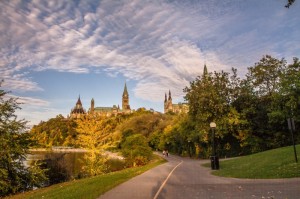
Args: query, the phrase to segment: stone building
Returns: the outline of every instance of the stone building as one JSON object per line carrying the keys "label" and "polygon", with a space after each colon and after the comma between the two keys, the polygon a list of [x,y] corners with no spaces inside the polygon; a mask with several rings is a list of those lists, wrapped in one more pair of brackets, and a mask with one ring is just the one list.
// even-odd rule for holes
{"label": "stone building", "polygon": [[75,119],[75,118],[79,118],[86,114],[86,112],[82,105],[82,103],[80,97],[79,95],[79,97],[76,104],[74,108],[72,108],[70,114],[70,118]]}
{"label": "stone building", "polygon": [[79,118],[86,114],[95,115],[107,116],[108,117],[114,115],[122,114],[126,114],[131,113],[131,109],[129,103],[129,96],[126,83],[125,84],[124,89],[122,97],[122,109],[120,109],[119,105],[114,105],[111,107],[95,107],[95,101],[92,97],[90,107],[88,112],[87,112],[83,109],[80,97],[79,98],[77,102],[75,107],[71,110],[70,117],[71,118]]}
{"label": "stone building", "polygon": [[168,97],[166,93],[165,92],[164,108],[164,113],[172,112],[175,113],[187,113],[189,111],[189,107],[187,103],[183,103],[173,104],[172,101],[171,92],[169,89],[169,95]]}
{"label": "stone building", "polygon": [[111,107],[95,107],[95,103],[93,98],[91,101],[91,106],[89,110],[89,114],[99,115],[108,116],[122,114],[126,114],[131,113],[131,109],[129,103],[129,96],[126,83],[125,84],[124,89],[122,97],[122,109],[120,109],[119,105],[114,105]]}

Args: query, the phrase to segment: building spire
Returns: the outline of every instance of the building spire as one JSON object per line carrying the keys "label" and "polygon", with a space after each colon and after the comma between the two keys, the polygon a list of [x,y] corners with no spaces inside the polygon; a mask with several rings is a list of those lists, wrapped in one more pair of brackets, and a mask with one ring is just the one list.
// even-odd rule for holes
{"label": "building spire", "polygon": [[80,95],[79,95],[76,105],[78,105],[82,106],[81,99],[80,100]]}
{"label": "building spire", "polygon": [[125,83],[123,94],[123,98],[125,96],[130,96],[128,94],[126,82]]}
{"label": "building spire", "polygon": [[129,94],[128,94],[126,82],[125,83],[124,90],[122,98],[122,111],[125,112],[129,112],[131,111],[129,103]]}
{"label": "building spire", "polygon": [[204,77],[207,76],[208,72],[207,67],[205,62],[204,66],[203,75]]}
{"label": "building spire", "polygon": [[170,89],[169,91],[169,96],[168,100],[172,100],[171,93]]}
{"label": "building spire", "polygon": [[167,94],[165,92],[165,101],[163,102],[167,102]]}

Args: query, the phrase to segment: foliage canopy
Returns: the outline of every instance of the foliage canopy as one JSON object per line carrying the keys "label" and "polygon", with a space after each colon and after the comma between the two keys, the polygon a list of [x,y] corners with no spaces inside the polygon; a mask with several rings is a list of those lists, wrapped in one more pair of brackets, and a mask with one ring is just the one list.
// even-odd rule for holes
{"label": "foliage canopy", "polygon": [[[34,187],[39,187],[42,181],[46,179],[43,171],[37,165],[30,167],[26,167],[23,162],[28,152],[28,148],[32,145],[32,141],[28,133],[26,133],[26,121],[22,120],[18,120],[16,114],[15,116],[15,111],[20,108],[16,98],[8,97],[8,93],[5,91],[0,89],[0,196],[2,196],[32,189]],[[0,84],[1,87],[1,81]]]}

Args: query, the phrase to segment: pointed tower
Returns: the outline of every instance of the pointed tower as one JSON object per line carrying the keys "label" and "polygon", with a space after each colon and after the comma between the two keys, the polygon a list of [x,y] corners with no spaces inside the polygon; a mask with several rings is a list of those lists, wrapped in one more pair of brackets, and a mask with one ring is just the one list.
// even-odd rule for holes
{"label": "pointed tower", "polygon": [[90,113],[93,114],[94,114],[94,99],[92,98],[91,102]]}
{"label": "pointed tower", "polygon": [[164,111],[166,114],[167,110],[167,93],[165,93],[164,107]]}
{"label": "pointed tower", "polygon": [[81,108],[82,107],[82,103],[80,98],[80,94],[76,104],[76,108]]}
{"label": "pointed tower", "polygon": [[171,91],[169,89],[169,96],[167,100],[167,94],[165,94],[164,111],[166,113],[172,111],[173,111],[172,99],[171,95]]}
{"label": "pointed tower", "polygon": [[122,106],[123,112],[130,112],[131,108],[130,110],[129,99],[129,94],[128,94],[126,82],[125,81],[124,92],[123,90],[122,101]]}
{"label": "pointed tower", "polygon": [[171,92],[169,89],[169,94],[168,103],[167,107],[168,111],[173,111],[173,106],[172,101]]}
{"label": "pointed tower", "polygon": [[168,101],[171,101],[171,104],[172,102],[171,91],[169,89],[169,96]]}
{"label": "pointed tower", "polygon": [[208,73],[207,67],[206,64],[204,64],[203,77],[206,77]]}
{"label": "pointed tower", "polygon": [[83,107],[82,104],[80,97],[80,94],[79,97],[75,106],[71,111],[70,116],[72,118],[80,118],[81,116],[86,114],[86,112]]}

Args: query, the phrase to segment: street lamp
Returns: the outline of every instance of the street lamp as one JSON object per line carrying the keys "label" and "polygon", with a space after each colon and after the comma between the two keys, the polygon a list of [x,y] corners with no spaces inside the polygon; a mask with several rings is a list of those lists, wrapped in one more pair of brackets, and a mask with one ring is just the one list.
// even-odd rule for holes
{"label": "street lamp", "polygon": [[219,159],[216,153],[215,144],[215,132],[216,124],[215,122],[211,122],[210,125],[210,127],[212,131],[212,154],[210,158],[211,162],[211,169],[214,170],[218,170],[219,168]]}
{"label": "street lamp", "polygon": [[190,143],[191,142],[188,138],[188,149],[189,157],[191,157]]}
{"label": "street lamp", "polygon": [[295,127],[294,120],[293,118],[289,118],[287,119],[288,123],[288,127],[291,133],[292,140],[294,152],[295,162],[298,163],[297,154],[295,145],[294,136]]}

